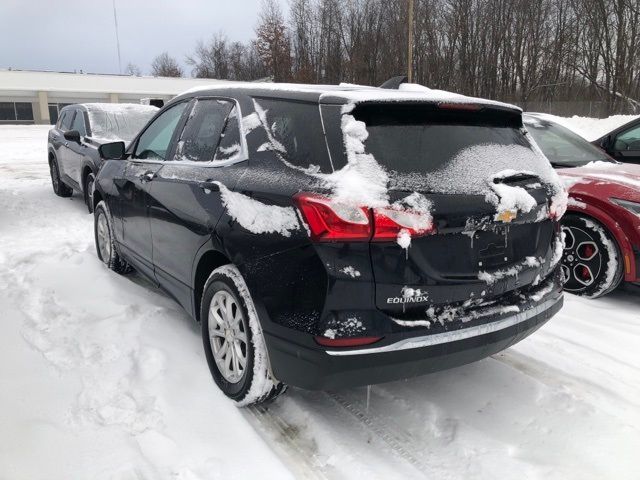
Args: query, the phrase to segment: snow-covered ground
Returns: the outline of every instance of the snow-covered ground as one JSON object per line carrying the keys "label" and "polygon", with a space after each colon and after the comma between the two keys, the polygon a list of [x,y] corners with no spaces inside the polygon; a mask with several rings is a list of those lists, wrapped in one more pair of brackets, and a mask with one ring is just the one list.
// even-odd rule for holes
{"label": "snow-covered ground", "polygon": [[640,467],[640,294],[622,291],[592,302],[567,295],[565,308],[549,324],[513,348],[481,362],[424,377],[377,386],[329,392],[306,392],[293,389],[267,408],[237,409],[219,392],[209,377],[198,328],[176,304],[136,275],[118,276],[100,265],[94,251],[92,221],[78,195],[66,200],[52,194],[46,162],[46,126],[0,127],[0,479],[115,479],[310,478],[639,479]]}

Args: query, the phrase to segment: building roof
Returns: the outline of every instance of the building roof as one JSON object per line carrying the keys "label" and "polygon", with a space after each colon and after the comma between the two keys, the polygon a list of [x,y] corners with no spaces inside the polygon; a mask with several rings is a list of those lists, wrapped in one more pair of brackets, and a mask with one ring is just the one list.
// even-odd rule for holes
{"label": "building roof", "polygon": [[118,93],[160,95],[176,95],[187,89],[194,87],[229,82],[209,79],[154,77],[140,77],[124,75],[96,74],[53,72],[13,70],[0,70],[0,91],[37,91],[60,92],[99,93]]}

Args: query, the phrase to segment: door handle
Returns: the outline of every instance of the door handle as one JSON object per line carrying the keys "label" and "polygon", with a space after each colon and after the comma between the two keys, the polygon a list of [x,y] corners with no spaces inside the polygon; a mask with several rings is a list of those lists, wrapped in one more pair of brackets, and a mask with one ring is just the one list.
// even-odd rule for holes
{"label": "door handle", "polygon": [[138,177],[141,182],[149,182],[153,180],[156,176],[155,172],[151,171],[148,171],[142,174]]}
{"label": "door handle", "polygon": [[219,184],[216,182],[210,181],[206,181],[204,182],[200,182],[198,185],[201,189],[208,193],[209,192],[219,192],[220,190]]}

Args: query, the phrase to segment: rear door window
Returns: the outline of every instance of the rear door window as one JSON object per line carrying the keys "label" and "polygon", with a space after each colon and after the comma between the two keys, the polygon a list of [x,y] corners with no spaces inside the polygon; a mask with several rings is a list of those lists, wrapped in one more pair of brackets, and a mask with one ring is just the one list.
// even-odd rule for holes
{"label": "rear door window", "polygon": [[233,102],[216,99],[202,99],[197,100],[190,114],[178,143],[175,159],[203,162],[209,162],[213,161],[228,117],[234,106]]}
{"label": "rear door window", "polygon": [[226,124],[221,136],[215,156],[214,161],[228,161],[240,158],[242,151],[242,143],[241,134],[239,126],[238,109],[234,106],[227,118]]}
{"label": "rear door window", "polygon": [[268,130],[269,142],[265,147],[277,153],[284,160],[296,167],[329,173],[332,171],[326,143],[318,103],[288,100],[278,100],[255,98],[257,105],[263,111],[266,122],[263,126]]}

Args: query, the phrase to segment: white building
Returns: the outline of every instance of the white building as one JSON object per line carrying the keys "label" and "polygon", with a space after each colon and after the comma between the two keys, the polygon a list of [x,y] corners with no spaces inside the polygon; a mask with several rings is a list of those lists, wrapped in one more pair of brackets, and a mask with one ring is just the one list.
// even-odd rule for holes
{"label": "white building", "polygon": [[146,98],[161,99],[165,101],[190,88],[222,81],[207,79],[152,77],[139,77],[123,75],[93,74],[10,70],[0,70],[0,124],[13,123],[34,124],[51,124],[56,123],[59,109],[68,104],[94,102],[127,103],[137,103]]}

